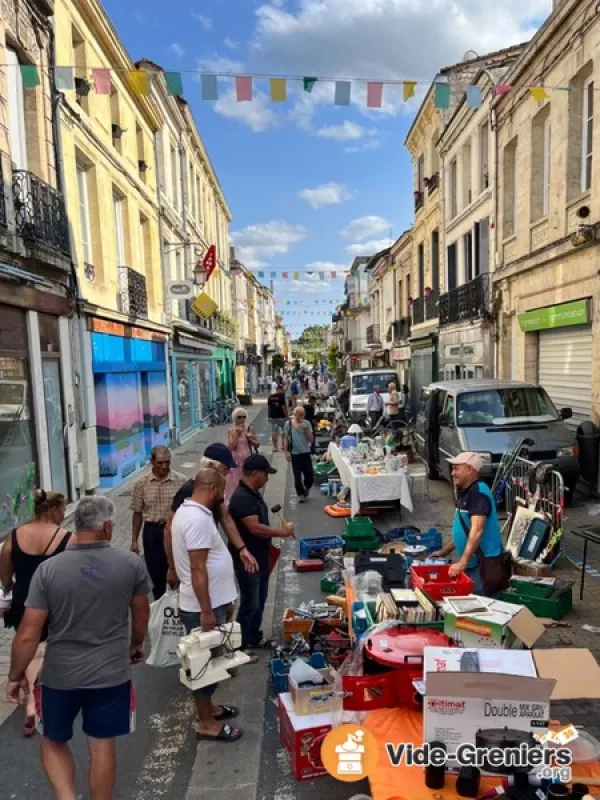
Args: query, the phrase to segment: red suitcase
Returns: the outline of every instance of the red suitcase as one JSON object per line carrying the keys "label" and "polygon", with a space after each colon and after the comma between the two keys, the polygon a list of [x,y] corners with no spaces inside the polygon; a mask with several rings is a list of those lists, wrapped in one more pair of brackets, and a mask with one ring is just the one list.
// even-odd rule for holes
{"label": "red suitcase", "polygon": [[294,567],[297,572],[307,572],[324,571],[325,567],[324,561],[320,559],[295,559],[293,563]]}

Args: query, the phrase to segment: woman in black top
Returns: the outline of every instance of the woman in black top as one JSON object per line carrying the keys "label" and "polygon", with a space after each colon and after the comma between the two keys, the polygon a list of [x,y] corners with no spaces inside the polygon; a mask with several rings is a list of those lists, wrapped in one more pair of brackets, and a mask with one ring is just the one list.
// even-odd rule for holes
{"label": "woman in black top", "polygon": [[[65,550],[71,534],[60,528],[65,515],[65,497],[61,494],[37,490],[35,494],[35,515],[33,521],[13,530],[5,542],[0,557],[0,580],[6,593],[12,590],[12,602],[4,617],[5,626],[18,629],[25,611],[25,605],[31,581],[38,566],[51,557]],[[35,707],[34,688],[43,660],[45,644],[40,644],[37,652],[26,673],[28,690],[24,736],[32,736],[35,732]],[[47,626],[42,637],[42,643],[47,639]]]}

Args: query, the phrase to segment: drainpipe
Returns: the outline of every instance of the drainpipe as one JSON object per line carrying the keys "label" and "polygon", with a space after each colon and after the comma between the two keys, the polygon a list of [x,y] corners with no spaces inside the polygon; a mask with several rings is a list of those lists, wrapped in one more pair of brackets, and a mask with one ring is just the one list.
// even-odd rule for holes
{"label": "drainpipe", "polygon": [[[496,108],[490,108],[490,128],[493,136],[494,164],[494,174],[492,186],[493,229],[492,242],[492,274],[490,279],[491,287],[491,306],[493,311],[496,306],[493,290],[493,275],[496,269],[498,260],[498,190],[499,154],[498,117]],[[499,328],[502,310],[498,309],[497,314],[493,315],[492,324],[493,347],[492,352],[492,377],[498,377],[500,338],[500,332]]]}

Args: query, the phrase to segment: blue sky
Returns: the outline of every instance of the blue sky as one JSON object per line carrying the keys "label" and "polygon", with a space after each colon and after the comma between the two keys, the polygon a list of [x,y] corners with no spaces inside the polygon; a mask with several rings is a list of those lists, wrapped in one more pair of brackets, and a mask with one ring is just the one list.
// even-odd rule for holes
{"label": "blue sky", "polygon": [[[253,103],[235,103],[232,79],[220,78],[217,104],[202,102],[199,85],[191,74],[184,74],[184,89],[233,214],[231,233],[239,259],[253,270],[344,270],[356,255],[370,255],[401,234],[412,222],[412,167],[403,143],[417,106],[414,101],[403,104],[399,88],[385,88],[382,111],[365,108],[365,81],[353,81],[351,106],[337,107],[333,105],[334,82],[319,82],[309,96],[298,81],[288,83],[288,102],[272,104],[268,97],[268,81],[255,81]],[[528,39],[550,10],[551,0],[402,0],[169,0],[104,0],[105,7],[133,60],[147,57],[169,70],[309,76],[431,81],[440,67],[461,60],[468,50],[481,54]],[[313,300],[342,300],[343,279],[321,281],[316,279],[277,281],[273,288],[289,329],[295,335],[308,324],[327,323],[329,318],[285,313],[304,309],[323,310]],[[301,301],[301,305],[286,305],[286,300]]]}

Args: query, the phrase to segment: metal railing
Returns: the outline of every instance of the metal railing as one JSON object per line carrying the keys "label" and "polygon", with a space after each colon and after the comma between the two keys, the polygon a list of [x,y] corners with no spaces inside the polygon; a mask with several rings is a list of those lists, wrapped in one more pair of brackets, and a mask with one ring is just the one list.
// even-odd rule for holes
{"label": "metal railing", "polygon": [[427,320],[432,320],[438,318],[438,310],[439,294],[436,292],[432,292],[425,297],[425,314]]}
{"label": "metal railing", "polygon": [[246,355],[252,356],[256,356],[258,355],[258,351],[257,344],[253,343],[246,343],[245,349]]}
{"label": "metal railing", "polygon": [[374,324],[367,327],[366,336],[367,345],[380,345],[381,343],[380,327],[378,324]]}
{"label": "metal railing", "polygon": [[13,190],[16,230],[25,240],[34,241],[56,250],[65,255],[70,254],[68,223],[64,197],[52,187],[30,172],[23,170],[13,170]]}
{"label": "metal railing", "polygon": [[412,324],[417,325],[423,323],[425,320],[425,305],[424,298],[420,297],[413,300],[412,307]]}
{"label": "metal railing", "polygon": [[439,187],[439,173],[434,173],[429,179],[427,186],[428,191],[428,195],[431,196]]}
{"label": "metal railing", "polygon": [[415,213],[419,211],[423,207],[424,203],[424,196],[423,192],[419,191],[414,191],[414,197]]}
{"label": "metal railing", "polygon": [[490,275],[486,273],[441,296],[439,300],[439,309],[440,325],[446,325],[483,316],[488,312],[490,299]]}
{"label": "metal railing", "polygon": [[388,331],[388,341],[402,341],[410,338],[411,328],[411,321],[410,317],[404,317],[392,322]]}
{"label": "metal railing", "polygon": [[[509,521],[513,520],[517,507],[517,498],[527,506],[535,504],[535,510],[551,521],[554,530],[565,530],[565,491],[564,482],[560,473],[554,470],[549,471],[546,480],[538,485],[532,485],[536,467],[542,460],[531,460],[518,457],[513,464],[504,486],[504,494],[506,509],[509,515]],[[509,530],[508,523],[505,530]],[[531,457],[536,458],[535,453]]]}
{"label": "metal railing", "polygon": [[0,152],[0,225],[7,226],[7,211],[6,207],[5,186],[4,176],[3,169],[3,153]]}
{"label": "metal railing", "polygon": [[118,266],[120,304],[122,313],[139,318],[148,318],[148,299],[146,281],[146,276],[128,266]]}

